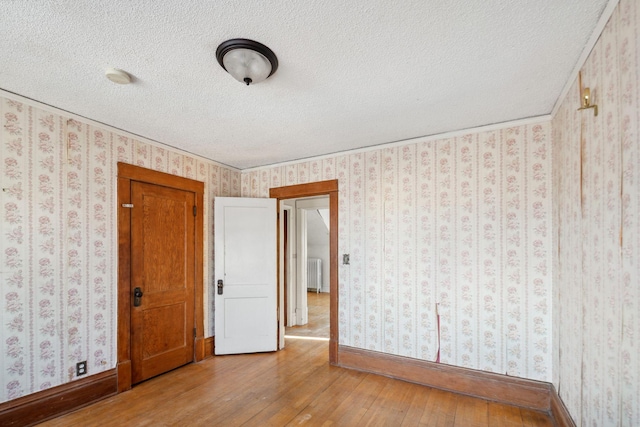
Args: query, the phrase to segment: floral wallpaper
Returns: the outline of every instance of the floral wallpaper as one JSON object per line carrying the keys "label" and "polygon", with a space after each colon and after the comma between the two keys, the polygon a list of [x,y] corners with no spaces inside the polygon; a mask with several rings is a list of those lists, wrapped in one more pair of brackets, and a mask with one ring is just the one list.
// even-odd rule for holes
{"label": "floral wallpaper", "polygon": [[116,163],[121,161],[205,182],[205,294],[207,335],[213,335],[213,256],[211,207],[215,196],[267,197],[269,188],[330,179],[339,179],[339,253],[350,253],[351,264],[339,266],[339,332],[340,344],[432,361],[439,355],[443,363],[552,382],[578,425],[640,426],[640,179],[640,105],[640,4],[634,0],[621,0],[582,70],[584,85],[590,86],[600,112],[576,111],[579,101],[577,81],[552,120],[439,140],[430,139],[242,172],[87,123],[18,96],[0,92],[0,300],[0,403],[74,380],[75,363],[87,359],[89,375],[116,367]]}
{"label": "floral wallpaper", "polygon": [[557,337],[556,352],[554,356],[554,383],[578,426],[640,426],[640,220],[640,149],[639,145],[640,125],[640,40],[640,4],[634,0],[621,0],[582,69],[583,86],[590,87],[600,112],[596,118],[592,110],[576,111],[580,103],[578,81],[574,84],[553,120],[554,192],[554,235],[557,242],[554,252],[554,333]]}
{"label": "floral wallpaper", "polygon": [[443,363],[551,382],[552,351],[551,318],[551,130],[548,122],[440,140],[433,140],[249,171],[242,174],[242,195],[246,197],[266,197],[270,187],[333,179],[339,179],[339,253],[349,253],[351,263],[339,266],[339,344],[433,361],[438,351],[436,305],[441,318],[441,359]]}
{"label": "floral wallpaper", "polygon": [[[0,219],[0,296],[2,303],[0,314],[0,403],[73,380],[76,362],[88,360],[88,375],[114,368],[116,363],[117,227],[116,192],[117,162],[125,162],[205,182],[205,283],[205,299],[208,306],[213,306],[212,287],[207,285],[212,274],[212,222],[209,217],[212,200],[216,195],[235,196],[240,195],[240,172],[149,143],[140,141],[37,107],[14,96],[8,94],[0,96],[0,162],[1,166]],[[213,335],[212,308],[207,319],[207,335]]]}

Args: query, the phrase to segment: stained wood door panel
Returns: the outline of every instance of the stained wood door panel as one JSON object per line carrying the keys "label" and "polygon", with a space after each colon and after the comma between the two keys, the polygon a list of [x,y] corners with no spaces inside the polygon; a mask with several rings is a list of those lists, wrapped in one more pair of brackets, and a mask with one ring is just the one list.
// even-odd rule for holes
{"label": "stained wood door panel", "polygon": [[195,234],[193,208],[195,204],[194,193],[147,183],[131,182],[131,199],[134,206],[131,219],[131,256],[132,264],[131,289],[140,288],[143,294],[140,307],[132,306],[131,315],[132,382],[136,383],[185,364],[193,360],[194,300],[195,267],[193,263]]}
{"label": "stained wood door panel", "polygon": [[188,326],[183,322],[174,322],[173,319],[187,319],[186,308],[186,304],[181,303],[167,305],[146,310],[143,316],[143,323],[142,327],[143,331],[148,331],[143,335],[142,352],[145,360],[157,354],[160,354],[180,348],[185,347],[185,338]]}
{"label": "stained wood door panel", "polygon": [[192,204],[188,206],[190,194],[175,190],[151,187],[147,184],[134,183],[134,195],[139,191],[137,199],[141,199],[142,216],[134,216],[134,232],[142,246],[142,253],[134,254],[134,259],[144,265],[134,264],[134,268],[148,266],[153,267],[144,269],[144,280],[147,292],[160,292],[180,289],[184,289],[189,263],[187,258],[188,242],[185,237],[187,232],[188,220],[193,216],[188,214],[187,210],[191,211]]}

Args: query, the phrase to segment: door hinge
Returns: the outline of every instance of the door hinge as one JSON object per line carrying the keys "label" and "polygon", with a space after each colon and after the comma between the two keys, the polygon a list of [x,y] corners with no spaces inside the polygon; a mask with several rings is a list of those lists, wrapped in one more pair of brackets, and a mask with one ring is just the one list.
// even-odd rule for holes
{"label": "door hinge", "polygon": [[121,206],[124,208],[133,208],[134,206],[133,204],[127,203],[123,203]]}
{"label": "door hinge", "polygon": [[197,216],[197,206],[194,205],[193,208],[193,215],[194,217]]}
{"label": "door hinge", "polygon": [[193,336],[195,339],[197,335],[196,334],[196,329],[194,326],[193,331]]}

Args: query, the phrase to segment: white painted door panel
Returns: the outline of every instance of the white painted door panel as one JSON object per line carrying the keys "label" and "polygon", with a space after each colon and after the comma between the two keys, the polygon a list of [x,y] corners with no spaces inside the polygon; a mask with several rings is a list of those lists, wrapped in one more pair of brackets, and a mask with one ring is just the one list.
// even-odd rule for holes
{"label": "white painted door panel", "polygon": [[215,354],[233,354],[272,351],[277,350],[277,308],[276,267],[277,263],[276,226],[276,199],[216,197],[214,202],[215,262],[215,287],[222,280],[222,294],[215,293]]}

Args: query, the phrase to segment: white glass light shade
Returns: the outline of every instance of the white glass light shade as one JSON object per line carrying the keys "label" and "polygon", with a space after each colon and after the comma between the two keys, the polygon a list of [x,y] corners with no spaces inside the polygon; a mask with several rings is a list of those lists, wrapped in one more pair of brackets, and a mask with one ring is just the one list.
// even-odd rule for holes
{"label": "white glass light shade", "polygon": [[[263,55],[251,49],[237,48],[226,53],[223,58],[224,67],[238,82],[255,84],[265,80],[270,74],[272,69],[270,61]],[[246,78],[250,78],[250,82],[247,82]]]}
{"label": "white glass light shade", "polygon": [[276,71],[278,67],[278,61],[276,56],[271,49],[261,43],[248,39],[242,39],[230,39],[220,44],[216,50],[216,58],[219,64],[230,74],[237,80],[247,85],[258,83],[266,79]]}

